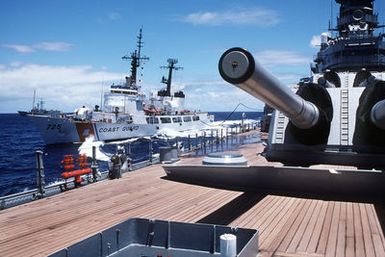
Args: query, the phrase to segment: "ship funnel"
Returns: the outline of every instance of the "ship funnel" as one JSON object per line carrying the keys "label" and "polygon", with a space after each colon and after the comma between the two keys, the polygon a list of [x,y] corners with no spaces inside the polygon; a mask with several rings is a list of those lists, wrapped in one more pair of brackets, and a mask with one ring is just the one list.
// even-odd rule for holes
{"label": "ship funnel", "polygon": [[233,84],[269,105],[285,114],[295,126],[301,129],[308,129],[313,127],[318,123],[320,115],[319,110],[313,103],[305,100],[298,95],[292,92],[290,88],[284,85],[276,78],[262,67],[259,63],[255,61],[253,57],[247,50],[240,48],[231,48],[224,53],[220,59],[219,64],[219,72],[223,79],[232,84]]}

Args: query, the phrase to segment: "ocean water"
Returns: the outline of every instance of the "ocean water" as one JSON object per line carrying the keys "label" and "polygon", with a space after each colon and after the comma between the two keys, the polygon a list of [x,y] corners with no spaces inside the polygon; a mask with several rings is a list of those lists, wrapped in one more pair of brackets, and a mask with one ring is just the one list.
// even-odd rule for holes
{"label": "ocean water", "polygon": [[[3,196],[34,188],[36,183],[36,169],[35,154],[36,150],[42,150],[44,153],[43,159],[44,163],[46,184],[52,183],[58,180],[62,171],[61,162],[65,154],[70,154],[77,155],[79,146],[75,144],[55,145],[46,146],[34,125],[30,123],[28,119],[17,114],[0,114],[0,196]],[[148,142],[140,140],[131,144],[132,158],[134,162],[144,161],[148,159]],[[232,120],[238,120],[242,119],[242,112],[237,112],[233,113],[227,112],[213,112],[216,122],[227,119]],[[171,142],[160,141],[153,142],[153,153],[159,153],[158,148]],[[246,112],[246,119],[258,119],[262,116],[260,112]],[[112,153],[116,150],[116,146],[106,146],[102,150]],[[107,163],[101,161],[99,164],[101,169],[107,169]],[[243,143],[238,140],[237,143]]]}

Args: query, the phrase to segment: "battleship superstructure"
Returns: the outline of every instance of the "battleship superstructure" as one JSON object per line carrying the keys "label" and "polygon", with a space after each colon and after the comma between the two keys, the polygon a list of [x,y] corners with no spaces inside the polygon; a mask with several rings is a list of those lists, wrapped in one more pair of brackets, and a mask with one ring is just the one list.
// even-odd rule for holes
{"label": "battleship superstructure", "polygon": [[130,54],[122,57],[122,59],[131,61],[131,67],[130,76],[125,76],[125,82],[121,84],[112,84],[108,92],[104,93],[104,103],[103,108],[97,105],[93,108],[84,106],[77,108],[72,115],[65,114],[59,115],[50,115],[31,113],[23,113],[27,116],[36,124],[46,144],[82,142],[88,137],[93,136],[95,140],[107,141],[148,136],[152,136],[161,131],[167,129],[178,131],[194,130],[201,129],[214,120],[213,117],[207,113],[187,110],[184,106],[185,94],[181,91],[171,94],[172,71],[181,68],[175,66],[177,59],[168,59],[168,66],[164,67],[169,70],[169,74],[168,79],[163,78],[162,82],[167,84],[167,89],[159,91],[157,95],[150,98],[146,97],[138,83],[137,73],[144,61],[149,60],[149,58],[141,55],[141,50],[143,46],[142,37],[142,29],[140,29],[137,44],[137,50]]}

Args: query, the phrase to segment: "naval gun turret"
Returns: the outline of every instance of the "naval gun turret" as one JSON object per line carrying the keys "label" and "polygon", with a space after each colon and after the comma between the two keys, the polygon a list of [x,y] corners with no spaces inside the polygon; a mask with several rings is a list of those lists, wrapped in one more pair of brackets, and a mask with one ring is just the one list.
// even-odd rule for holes
{"label": "naval gun turret", "polygon": [[[301,197],[308,196],[324,199],[378,201],[383,202],[385,191],[385,53],[385,44],[383,35],[375,36],[373,30],[379,27],[376,16],[373,11],[373,0],[335,0],[341,7],[336,30],[340,34],[334,38],[331,34],[322,34],[320,50],[314,60],[311,77],[302,79],[295,87],[286,86],[262,67],[249,51],[241,48],[231,48],[222,55],[219,62],[219,72],[224,79],[264,102],[275,109],[270,120],[268,141],[265,151],[265,156],[268,161],[278,161],[285,165],[260,163],[248,166],[227,165],[225,161],[220,165],[207,164],[199,165],[169,165],[164,167],[168,178],[182,182],[229,189],[261,192],[270,194],[297,195]],[[314,164],[336,164],[309,167]]]}
{"label": "naval gun turret", "polygon": [[235,85],[274,108],[280,113],[274,113],[270,128],[270,132],[275,135],[269,137],[269,143],[266,154],[268,159],[286,163],[307,165],[316,161],[308,159],[305,162],[302,155],[298,161],[294,158],[287,156],[287,151],[297,152],[301,150],[308,151],[314,148],[318,151],[323,151],[328,141],[333,113],[332,101],[330,95],[324,87],[318,84],[313,83],[301,84],[296,94],[292,89],[283,84],[276,78],[262,67],[247,50],[240,48],[232,48],[225,52],[222,56],[219,62],[219,70],[221,75],[226,81]]}
{"label": "naval gun turret", "polygon": [[385,151],[385,81],[385,48],[384,35],[375,36],[373,30],[378,27],[377,14],[373,14],[373,0],[336,0],[341,6],[336,30],[340,33],[334,38],[322,33],[320,50],[312,66],[313,75],[303,80],[294,88],[290,88],[282,83],[260,65],[249,52],[241,48],[231,48],[223,54],[219,62],[219,71],[224,80],[242,89],[275,109],[269,130],[269,137],[266,152],[266,158],[271,161],[278,161],[288,165],[308,166],[314,164],[332,164],[351,165],[364,168],[385,168],[385,162],[383,155]]}

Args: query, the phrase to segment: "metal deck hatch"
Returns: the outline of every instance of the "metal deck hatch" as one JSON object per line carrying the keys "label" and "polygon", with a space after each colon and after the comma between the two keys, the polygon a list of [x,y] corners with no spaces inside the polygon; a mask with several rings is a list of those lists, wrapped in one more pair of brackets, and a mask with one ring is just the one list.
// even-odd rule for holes
{"label": "metal deck hatch", "polygon": [[48,257],[103,257],[107,256],[122,257],[129,257],[133,256],[146,257],[172,256],[173,257],[199,257],[220,256],[220,236],[224,234],[234,234],[237,238],[237,256],[242,257],[255,257],[258,253],[258,231],[253,229],[233,228],[226,226],[203,224],[173,222],[167,221],[136,218],[131,219],[107,229],[82,241],[61,250]]}

